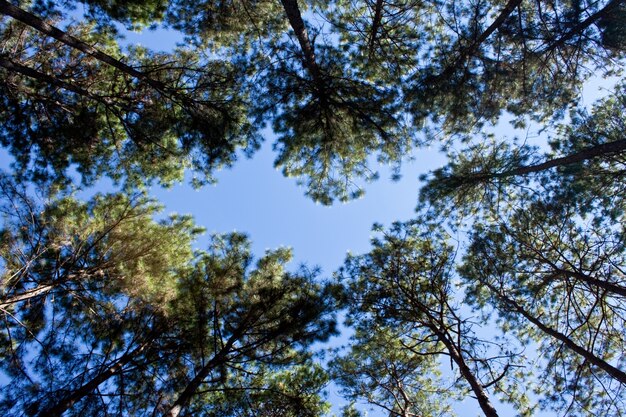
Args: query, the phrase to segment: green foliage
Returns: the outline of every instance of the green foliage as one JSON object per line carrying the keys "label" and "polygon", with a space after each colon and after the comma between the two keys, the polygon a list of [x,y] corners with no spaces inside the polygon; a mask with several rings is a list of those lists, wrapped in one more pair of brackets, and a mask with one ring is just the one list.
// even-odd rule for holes
{"label": "green foliage", "polygon": [[602,42],[605,47],[613,48],[619,51],[623,51],[626,47],[626,32],[625,28],[626,20],[626,7],[624,4],[620,4],[612,13],[602,17],[598,23],[598,26],[601,30]]}
{"label": "green foliage", "polygon": [[245,379],[241,378],[229,386],[224,388],[218,401],[214,401],[217,409],[211,414],[229,416],[233,415],[271,417],[309,417],[326,415],[330,405],[320,397],[320,390],[327,384],[328,377],[320,366],[308,362],[282,371],[272,372],[268,370],[260,370],[251,377]]}
{"label": "green foliage", "polygon": [[313,281],[316,271],[285,272],[284,266],[292,256],[287,248],[269,251],[254,264],[247,238],[240,234],[214,236],[207,252],[193,252],[190,245],[201,231],[188,216],[175,216],[159,221],[153,219],[161,208],[143,195],[96,195],[85,204],[69,196],[43,193],[49,197],[40,204],[17,182],[4,175],[0,184],[5,204],[0,253],[3,268],[0,306],[3,322],[1,337],[0,366],[11,382],[0,389],[0,408],[5,416],[49,416],[117,413],[133,415],[163,414],[266,415],[320,416],[328,409],[320,394],[328,378],[305,350],[312,342],[325,340],[334,332],[333,303],[329,287]]}
{"label": "green foliage", "polygon": [[[524,387],[516,385],[512,370],[519,367],[521,358],[506,339],[482,339],[472,320],[462,316],[462,308],[454,302],[457,297],[454,270],[455,250],[443,228],[421,217],[413,221],[395,224],[379,238],[372,240],[373,249],[366,255],[348,258],[341,274],[346,287],[345,302],[348,309],[348,323],[355,328],[351,349],[346,355],[335,360],[333,374],[351,400],[363,400],[387,410],[392,416],[421,415],[451,415],[451,400],[464,398],[469,395],[476,396],[485,415],[497,415],[486,392],[507,393],[505,401],[509,401],[523,414],[528,413]],[[443,357],[449,360],[453,375],[449,377],[442,372]]]}
{"label": "green foliage", "polygon": [[624,144],[624,88],[620,84],[613,94],[595,104],[590,113],[582,109],[572,113],[571,123],[558,126],[556,137],[551,138],[552,153],[542,156],[532,147],[512,145],[504,141],[473,145],[457,156],[445,167],[431,174],[420,196],[459,225],[468,227],[469,246],[459,271],[467,287],[467,302],[481,310],[497,307],[501,329],[513,334],[525,345],[536,347],[540,358],[534,366],[541,375],[534,388],[543,408],[569,415],[621,414],[624,402],[623,388],[626,377],[622,356],[624,319],[621,305],[626,294],[622,271],[624,262],[623,200]]}
{"label": "green foliage", "polygon": [[155,178],[167,185],[182,179],[186,168],[195,170],[198,183],[212,181],[213,170],[233,164],[240,149],[251,152],[257,148],[259,139],[247,120],[244,95],[239,91],[241,72],[226,61],[202,60],[197,52],[178,50],[170,54],[154,53],[139,47],[131,47],[124,53],[118,45],[116,37],[107,32],[98,33],[93,26],[82,25],[66,28],[68,32],[88,43],[98,45],[99,50],[140,70],[142,78],[112,67],[78,50],[46,37],[20,24],[8,22],[1,26],[3,47],[12,51],[8,58],[12,65],[22,66],[23,71],[33,70],[29,62],[39,62],[35,76],[0,68],[4,80],[0,84],[3,127],[0,131],[0,141],[16,159],[15,168],[24,175],[39,181],[51,179],[61,182],[68,179],[70,166],[75,165],[83,182],[90,185],[103,174],[132,186],[141,185]]}
{"label": "green foliage", "polygon": [[[582,213],[600,212],[617,223],[623,216],[626,208],[624,178],[624,172],[626,165],[626,150],[620,147],[579,163],[560,167],[554,178],[549,177],[545,182],[550,185],[551,191],[561,195],[563,199],[575,202]],[[584,152],[595,147],[623,141],[626,128],[626,85],[622,82],[617,85],[611,95],[595,103],[590,112],[581,109],[573,113],[571,124],[561,126],[560,134],[551,140],[550,144],[555,155],[569,155]]]}
{"label": "green foliage", "polygon": [[19,7],[26,9],[27,4],[35,14],[48,17],[63,16],[70,10],[74,16],[81,15],[86,19],[95,24],[102,30],[111,30],[116,31],[115,23],[120,23],[130,30],[139,30],[147,26],[156,25],[162,18],[169,2],[161,0],[130,0],[126,1],[110,0],[78,0],[59,2],[54,2],[42,0],[34,0],[32,1],[22,1],[18,2]]}
{"label": "green foliage", "polygon": [[162,19],[167,6],[167,2],[163,0],[126,0],[122,1],[116,0],[79,0],[78,2],[87,6],[85,14],[88,19],[98,22],[107,21],[109,18],[122,23],[128,28],[137,30],[147,26],[153,25],[157,22]]}
{"label": "green foliage", "polygon": [[253,46],[257,43],[281,33],[286,29],[287,23],[282,15],[283,11],[279,3],[265,0],[239,1],[234,0],[226,1],[208,1],[200,2],[189,0],[173,0],[170,4],[167,16],[167,24],[186,35],[186,40],[199,47],[207,47],[211,50],[218,51],[223,48],[234,48],[229,52],[233,54],[240,53]]}
{"label": "green foliage", "polygon": [[[570,416],[624,415],[624,364],[624,188],[626,87],[622,85],[590,111],[576,109],[550,140],[552,151],[545,155],[524,143],[496,139],[482,129],[508,112],[517,128],[527,121],[555,122],[573,108],[585,80],[593,74],[619,74],[623,65],[625,8],[622,1],[518,1],[443,2],[438,0],[237,1],[83,0],[76,2],[19,2],[22,11],[1,0],[0,43],[0,144],[13,155],[16,178],[0,176],[2,224],[0,231],[0,368],[9,382],[0,389],[0,412],[8,416],[159,415],[320,416],[330,411],[322,391],[330,376],[314,361],[309,347],[335,333],[334,313],[339,299],[354,330],[351,346],[331,361],[331,373],[353,405],[363,400],[393,415],[451,416],[451,401],[473,395],[486,416],[498,415],[490,399],[497,396],[525,416],[536,411],[527,394],[533,389],[541,408]],[[155,220],[161,207],[138,190],[156,181],[169,186],[192,170],[194,186],[213,181],[215,170],[232,165],[240,153],[251,155],[262,141],[258,131],[268,125],[276,135],[277,167],[306,187],[306,195],[326,205],[362,196],[364,183],[378,178],[374,163],[391,164],[395,173],[413,148],[445,136],[446,146],[461,143],[461,152],[449,155],[449,164],[425,177],[420,201],[431,204],[411,222],[397,223],[373,241],[369,254],[349,257],[335,284],[320,283],[316,270],[285,271],[291,254],[286,248],[269,251],[255,261],[245,234],[215,235],[206,251],[191,250],[200,230],[187,215]],[[160,54],[135,45],[122,47],[118,24],[132,30],[162,25],[183,32],[187,47]],[[128,194],[99,194],[84,203],[70,193],[74,170],[87,186],[104,176],[124,185]],[[468,235],[467,247],[451,238],[442,224]],[[532,363],[525,364],[522,348],[540,352]],[[23,181],[31,181],[43,196],[38,202]],[[502,330],[495,336],[483,330],[497,322]],[[344,417],[361,415],[354,406],[347,406]],[[82,9],[84,22],[72,21]],[[55,32],[46,23],[64,27]]]}
{"label": "green foliage", "polygon": [[552,338],[521,314],[520,309],[560,333],[598,358],[619,368],[623,368],[623,360],[618,353],[624,350],[623,326],[624,320],[621,306],[626,292],[626,284],[621,273],[617,272],[624,261],[623,229],[609,230],[606,223],[597,224],[587,219],[583,221],[577,216],[575,206],[547,206],[538,202],[523,206],[495,224],[475,226],[461,272],[469,285],[468,300],[475,305],[496,305],[502,316],[501,325],[512,331],[526,343],[536,342],[541,356],[545,359],[542,381],[536,389],[544,399],[543,406],[564,411],[569,415],[592,415],[598,413],[620,415],[623,408],[623,386],[586,358],[575,352],[562,340]]}
{"label": "green foliage", "polygon": [[489,135],[484,135],[481,140],[471,144],[459,152],[448,154],[448,164],[427,174],[423,174],[419,179],[425,183],[420,190],[420,203],[427,203],[450,216],[458,213],[467,216],[475,214],[485,207],[498,207],[506,197],[513,197],[515,187],[522,187],[528,184],[528,179],[523,176],[507,175],[508,172],[537,160],[536,149],[526,145],[513,145],[504,141],[497,141]]}
{"label": "green foliage", "polygon": [[572,112],[570,123],[562,123],[556,127],[557,134],[550,139],[551,153],[540,155],[538,148],[485,135],[480,142],[476,141],[457,153],[449,155],[450,161],[446,166],[421,177],[425,183],[420,192],[420,199],[451,215],[458,214],[466,215],[505,210],[521,196],[528,194],[533,189],[555,201],[559,199],[576,204],[581,214],[599,211],[615,221],[624,213],[623,190],[624,155],[626,150],[622,135],[626,127],[626,97],[623,85],[618,85],[613,94],[595,103],[590,113],[583,108]]}
{"label": "green foliage", "polygon": [[123,194],[97,195],[85,204],[69,196],[51,200],[38,209],[5,175],[2,186],[5,198],[14,203],[13,207],[7,207],[5,213],[17,210],[14,214],[6,216],[3,229],[4,243],[1,255],[4,268],[2,277],[3,299],[9,300],[24,291],[48,285],[66,287],[74,283],[81,285],[92,281],[106,284],[107,289],[113,292],[120,291],[160,305],[175,295],[175,276],[188,265],[193,256],[190,245],[201,230],[194,225],[192,219],[186,216],[175,216],[160,222],[154,222],[153,217],[161,208],[153,201],[140,194],[130,197]]}
{"label": "green foliage", "polygon": [[[281,168],[285,175],[303,178],[309,197],[324,204],[331,204],[336,198],[343,201],[362,196],[363,190],[357,179],[369,181],[377,178],[377,173],[369,168],[373,155],[377,155],[377,161],[381,163],[397,162],[408,152],[412,145],[410,130],[402,125],[398,117],[397,91],[390,88],[382,88],[368,82],[360,81],[346,71],[346,64],[335,48],[318,48],[317,53],[321,73],[317,79],[286,62],[282,62],[267,75],[266,84],[267,91],[260,92],[258,104],[278,115],[273,118],[273,129],[279,136],[274,148],[279,152],[274,165]],[[283,48],[288,49],[288,45],[284,44]]]}
{"label": "green foliage", "polygon": [[[156,178],[167,184],[181,180],[185,169],[194,170],[197,184],[212,180],[213,170],[233,164],[239,149],[250,155],[261,143],[256,129],[270,124],[278,136],[276,165],[306,186],[308,196],[324,204],[361,197],[364,183],[377,178],[375,163],[393,164],[397,176],[399,163],[414,147],[441,135],[474,133],[487,123],[496,123],[504,111],[514,115],[518,125],[529,117],[540,122],[561,117],[578,97],[581,84],[594,72],[616,73],[623,59],[619,30],[623,6],[618,2],[556,2],[496,1],[476,3],[358,1],[275,2],[257,1],[204,2],[143,0],[111,2],[85,0],[88,24],[67,26],[65,31],[105,52],[142,74],[125,71],[67,41],[59,42],[31,29],[38,25],[27,19],[28,29],[9,20],[2,23],[2,121],[0,141],[17,159],[16,167],[36,178],[68,179],[67,168],[74,163],[87,183],[102,174],[137,185]],[[160,55],[134,46],[122,51],[112,21],[134,28],[162,24],[182,32],[191,48]],[[46,19],[65,19],[75,3],[56,5],[36,1],[29,10]]]}
{"label": "green foliage", "polygon": [[418,415],[423,416],[446,416],[453,415],[451,409],[451,400],[457,399],[458,394],[441,386],[441,375],[435,354],[426,355],[408,348],[403,342],[403,335],[398,335],[389,328],[359,328],[352,340],[352,348],[348,354],[336,358],[331,364],[334,379],[342,388],[342,393],[345,398],[355,402],[361,400],[385,410],[392,416]]}

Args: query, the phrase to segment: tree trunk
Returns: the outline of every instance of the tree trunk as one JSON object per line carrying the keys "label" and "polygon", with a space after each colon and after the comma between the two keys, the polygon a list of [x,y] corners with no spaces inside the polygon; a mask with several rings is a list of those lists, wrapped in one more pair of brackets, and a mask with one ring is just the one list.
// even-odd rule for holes
{"label": "tree trunk", "polygon": [[89,381],[71,392],[71,394],[62,399],[53,406],[49,408],[45,409],[38,413],[38,417],[60,417],[71,407],[77,402],[94,391],[98,386],[106,381],[113,376],[123,371],[123,367],[130,362],[148,346],[151,340],[145,342],[130,352],[126,353],[106,369],[100,372],[93,378]]}
{"label": "tree trunk", "polygon": [[82,88],[57,78],[20,64],[0,56],[0,66],[10,71],[21,74],[26,76],[46,83],[52,86],[58,87],[77,94],[86,98],[92,99],[105,105],[108,105],[104,99],[90,93]]}
{"label": "tree trunk", "polygon": [[374,48],[377,35],[382,22],[382,14],[383,4],[384,0],[376,0],[374,15],[371,29],[370,38],[368,43],[369,55],[371,59],[374,54]]}
{"label": "tree trunk", "polygon": [[315,82],[317,84],[321,83],[321,75],[320,70],[317,64],[313,46],[310,41],[297,1],[298,0],[281,0],[284,9],[288,19],[288,21],[294,32],[297,38],[301,49],[304,55],[305,63],[306,68]]}
{"label": "tree trunk", "polygon": [[571,165],[602,156],[607,156],[620,153],[626,151],[626,139],[615,141],[594,146],[566,156],[552,159],[538,164],[527,166],[523,166],[507,171],[499,173],[483,173],[481,172],[461,177],[452,176],[447,179],[454,179],[458,183],[457,187],[466,184],[479,183],[487,180],[517,176],[521,176],[544,171],[552,168]]}
{"label": "tree trunk", "polygon": [[23,301],[29,300],[43,295],[48,293],[55,288],[57,284],[48,284],[46,285],[40,285],[32,289],[22,292],[21,294],[15,295],[1,302],[0,303],[0,310],[4,310],[14,304]]}
{"label": "tree trunk", "polygon": [[555,274],[562,274],[578,280],[585,283],[602,289],[608,292],[612,293],[626,297],[626,287],[603,280],[601,280],[583,273],[559,268],[555,268]]}
{"label": "tree trunk", "polygon": [[163,90],[165,87],[162,82],[152,79],[147,75],[124,63],[107,54],[100,51],[90,45],[67,33],[47,23],[38,17],[9,3],[4,0],[0,0],[0,13],[11,17],[35,29],[40,32],[53,38],[72,48],[79,50],[129,75],[144,81],[156,89]]}
{"label": "tree trunk", "polygon": [[193,396],[210,372],[212,370],[218,365],[225,360],[229,352],[230,346],[227,345],[223,348],[208,362],[203,367],[187,385],[183,391],[172,405],[166,415],[169,417],[177,417],[181,412],[190,402]]}
{"label": "tree trunk", "polygon": [[564,45],[569,40],[575,36],[581,34],[586,29],[597,22],[601,18],[609,15],[622,4],[625,0],[611,0],[606,6],[578,24],[568,32],[547,46],[541,53],[551,52],[556,48]]}
{"label": "tree trunk", "polygon": [[502,173],[494,175],[496,178],[530,174],[550,169],[555,167],[571,165],[601,156],[606,156],[626,151],[626,139],[615,141],[598,145],[584,149],[578,152],[562,157],[552,159],[539,164],[528,166],[524,166]]}
{"label": "tree trunk", "polygon": [[[207,100],[195,99],[181,90],[168,86],[163,83],[107,54],[98,50],[90,45],[71,35],[47,23],[38,17],[9,3],[5,0],[0,0],[0,13],[11,17],[42,33],[55,39],[72,48],[83,52],[102,62],[115,68],[132,77],[142,81],[170,99],[180,104],[187,113],[195,117],[202,117],[202,112],[195,107],[206,107],[217,112],[226,119],[230,119],[227,113],[220,105]],[[52,84],[91,98],[105,104],[109,104],[106,99],[95,96],[86,91],[45,74],[39,73],[24,66],[19,72],[32,77],[46,80]]]}
{"label": "tree trunk", "polygon": [[507,296],[501,291],[495,288],[493,284],[488,283],[481,280],[480,282],[488,287],[496,297],[515,312],[521,315],[543,332],[561,342],[569,349],[582,357],[593,365],[603,370],[613,378],[626,386],[626,373],[598,357],[593,353],[582,347],[577,344],[566,335],[542,323],[539,319],[531,314],[516,302]]}
{"label": "tree trunk", "polygon": [[430,329],[436,334],[438,338],[445,346],[451,358],[457,365],[463,378],[468,382],[482,410],[486,417],[498,417],[497,411],[490,400],[482,385],[468,366],[465,361],[461,353],[445,332],[441,330],[438,322],[432,322],[433,318],[428,315],[431,322]]}
{"label": "tree trunk", "polygon": [[178,417],[182,410],[190,403],[191,399],[205,379],[214,368],[225,361],[235,343],[243,334],[247,323],[241,324],[229,338],[224,346],[214,355],[212,359],[205,364],[202,368],[186,386],[165,414],[168,417]]}

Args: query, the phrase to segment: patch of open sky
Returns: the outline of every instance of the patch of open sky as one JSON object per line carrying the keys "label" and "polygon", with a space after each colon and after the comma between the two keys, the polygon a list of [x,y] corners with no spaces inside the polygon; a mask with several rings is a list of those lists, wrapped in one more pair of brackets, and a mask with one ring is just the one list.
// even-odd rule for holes
{"label": "patch of open sky", "polygon": [[171,52],[184,42],[184,38],[183,34],[175,30],[162,27],[152,29],[148,28],[138,32],[123,30],[119,28],[123,36],[122,45],[127,45],[142,46],[157,52]]}
{"label": "patch of open sky", "polygon": [[378,222],[387,225],[396,220],[406,220],[412,217],[417,200],[418,174],[439,167],[445,159],[434,149],[415,152],[416,160],[405,164],[402,169],[403,177],[398,181],[390,181],[386,166],[379,180],[365,186],[366,193],[363,198],[344,204],[336,204],[330,207],[317,204],[304,195],[304,189],[298,186],[294,179],[286,178],[273,165],[274,155],[267,142],[251,159],[241,159],[230,169],[219,172],[216,176],[218,180],[216,184],[195,190],[183,183],[170,188],[152,187],[151,193],[169,209],[182,214],[193,214],[198,224],[206,227],[210,233],[241,231],[250,235],[255,253],[280,246],[294,247],[295,264],[304,262],[321,266],[325,275],[329,276],[343,261],[347,251],[360,253],[368,250],[372,224]]}

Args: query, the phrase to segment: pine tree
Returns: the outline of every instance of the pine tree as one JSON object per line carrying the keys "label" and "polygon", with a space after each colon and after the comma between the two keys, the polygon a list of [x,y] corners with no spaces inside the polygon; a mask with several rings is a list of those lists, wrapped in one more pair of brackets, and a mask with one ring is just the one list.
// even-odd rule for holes
{"label": "pine tree", "polygon": [[158,222],[153,219],[160,207],[141,194],[131,198],[123,194],[97,195],[85,204],[69,196],[50,194],[48,200],[38,204],[17,182],[4,175],[1,185],[5,207],[0,252],[3,268],[0,308],[2,319],[0,366],[11,382],[0,389],[0,408],[4,415],[63,416],[122,414],[183,416],[209,412],[224,416],[232,412],[301,415],[320,416],[326,408],[320,392],[326,382],[325,374],[305,349],[313,342],[324,340],[334,332],[333,303],[327,286],[314,282],[315,271],[286,272],[283,265],[291,258],[288,249],[269,251],[253,265],[247,238],[239,234],[213,237],[209,251],[193,252],[190,245],[200,231],[189,217],[175,216]]}
{"label": "pine tree", "polygon": [[[610,73],[620,68],[624,51],[618,26],[625,7],[621,1],[591,2],[528,2],[520,0],[447,4],[440,2],[304,2],[285,0],[279,3],[239,1],[218,4],[179,0],[167,3],[136,1],[115,9],[117,3],[87,2],[86,25],[55,29],[46,19],[66,17],[67,10],[36,4],[30,11],[2,1],[0,12],[25,24],[26,28],[10,20],[3,23],[3,91],[5,128],[2,143],[13,151],[23,169],[29,168],[32,148],[36,174],[63,178],[67,166],[74,161],[87,177],[105,174],[120,179],[130,176],[136,184],[156,177],[167,183],[181,178],[184,166],[196,171],[199,180],[210,180],[214,169],[232,164],[240,148],[252,153],[261,141],[256,129],[270,124],[278,136],[276,166],[307,185],[307,195],[325,204],[361,196],[364,182],[378,178],[373,159],[396,165],[416,146],[425,141],[419,130],[452,134],[474,132],[484,124],[497,121],[505,110],[517,117],[520,124],[527,116],[543,121],[560,115],[578,96],[581,84],[594,72]],[[163,23],[184,33],[189,49],[158,55],[141,48],[120,49],[113,25],[116,20],[130,27]],[[98,156],[93,163],[86,155]]]}
{"label": "pine tree", "polygon": [[[456,304],[454,265],[455,251],[444,230],[423,218],[405,223],[397,223],[379,239],[373,240],[373,250],[367,254],[348,258],[342,273],[345,283],[345,300],[349,313],[349,323],[356,328],[352,346],[348,354],[335,361],[335,373],[347,396],[354,400],[364,400],[388,410],[392,416],[437,415],[444,413],[450,414],[450,399],[461,399],[468,395],[474,397],[485,416],[498,416],[492,398],[493,392],[504,393],[522,412],[526,412],[522,386],[508,385],[520,358],[503,342],[498,343],[495,339],[482,339],[471,319],[463,317],[460,306]],[[448,362],[453,374],[451,383],[441,376],[441,364]]]}

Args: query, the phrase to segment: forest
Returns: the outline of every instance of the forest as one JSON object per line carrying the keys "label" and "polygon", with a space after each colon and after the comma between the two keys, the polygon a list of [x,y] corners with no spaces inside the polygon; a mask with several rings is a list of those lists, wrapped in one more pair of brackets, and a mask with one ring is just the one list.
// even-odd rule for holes
{"label": "forest", "polygon": [[[626,55],[626,0],[0,0],[0,145],[5,161],[0,177],[0,415],[10,417],[163,416],[354,417],[551,416],[626,416],[626,79],[622,79]],[[217,181],[219,173],[254,157],[266,141],[274,149],[274,167],[297,183],[309,202],[334,207],[366,198],[374,180],[385,185],[380,166],[398,180],[404,166],[420,149],[435,147],[446,163],[414,180],[414,215],[388,225],[374,224],[369,251],[348,254],[334,272],[314,267],[319,258],[294,267],[292,250],[284,246],[256,253],[246,232],[212,233],[203,249],[196,249],[197,240],[212,224],[197,224],[192,215],[167,213],[151,189],[184,183],[201,193]],[[160,51],[127,40],[128,33],[165,30],[180,37],[175,48]],[[590,103],[582,101],[583,88],[594,80],[607,88]],[[520,132],[537,131],[538,142],[500,134],[502,125]]]}

